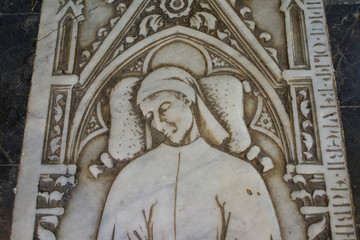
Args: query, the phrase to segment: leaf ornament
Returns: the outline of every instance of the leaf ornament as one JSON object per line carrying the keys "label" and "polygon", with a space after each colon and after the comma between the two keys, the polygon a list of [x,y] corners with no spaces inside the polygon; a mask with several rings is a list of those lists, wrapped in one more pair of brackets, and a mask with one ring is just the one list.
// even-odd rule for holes
{"label": "leaf ornament", "polygon": [[194,28],[199,29],[203,26],[207,28],[208,32],[209,32],[216,29],[216,24],[217,20],[214,16],[209,13],[205,12],[197,12],[193,14],[190,19],[190,26]]}
{"label": "leaf ornament", "polygon": [[163,26],[163,19],[161,15],[157,14],[153,14],[144,18],[141,22],[139,26],[139,35],[146,37],[148,34],[150,30],[152,30],[156,33],[158,29]]}

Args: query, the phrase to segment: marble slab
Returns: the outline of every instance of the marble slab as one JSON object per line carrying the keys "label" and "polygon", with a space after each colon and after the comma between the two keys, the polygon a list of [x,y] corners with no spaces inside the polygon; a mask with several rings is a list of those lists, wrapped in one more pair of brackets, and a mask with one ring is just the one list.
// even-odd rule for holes
{"label": "marble slab", "polygon": [[243,0],[63,0],[57,1],[43,0],[37,48],[13,219],[12,239],[210,239],[262,239],[275,240],[356,239],[351,196],[342,131],[325,19],[323,2],[318,0]]}

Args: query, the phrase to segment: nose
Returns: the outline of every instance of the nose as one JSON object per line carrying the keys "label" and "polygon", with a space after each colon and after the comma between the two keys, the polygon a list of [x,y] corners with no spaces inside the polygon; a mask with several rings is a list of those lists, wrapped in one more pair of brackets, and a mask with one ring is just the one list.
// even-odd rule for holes
{"label": "nose", "polygon": [[163,123],[161,122],[166,122],[166,118],[165,118],[164,114],[159,114],[158,117],[160,122]]}
{"label": "nose", "polygon": [[161,132],[166,135],[172,129],[169,129],[169,124],[165,116],[158,114],[159,115],[154,116],[152,122],[152,126],[156,128],[159,132]]}
{"label": "nose", "polygon": [[154,127],[159,130],[162,130],[162,126],[164,125],[165,119],[159,115],[154,115],[152,120],[152,124],[153,126]]}

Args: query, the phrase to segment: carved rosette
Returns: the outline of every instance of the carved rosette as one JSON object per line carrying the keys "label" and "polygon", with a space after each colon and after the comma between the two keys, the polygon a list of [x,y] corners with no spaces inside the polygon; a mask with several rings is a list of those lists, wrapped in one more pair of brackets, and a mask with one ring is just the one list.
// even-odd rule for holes
{"label": "carved rosette", "polygon": [[89,135],[102,128],[102,126],[100,122],[98,114],[95,107],[93,107],[92,111],[87,124],[85,130],[83,137],[83,139],[87,138]]}
{"label": "carved rosette", "polygon": [[145,59],[141,58],[137,60],[133,63],[131,63],[127,69],[130,72],[138,73],[142,73],[144,60]]}
{"label": "carved rosette", "polygon": [[[35,171],[21,171],[33,175],[38,186],[32,194],[29,202],[36,202],[28,212],[18,212],[15,219],[36,219],[31,221],[33,239],[47,240],[60,238],[61,221],[66,219],[65,214],[72,189],[77,185],[76,166],[78,157],[83,149],[87,149],[89,143],[103,151],[100,147],[109,148],[104,143],[108,136],[127,136],[136,143],[122,148],[141,149],[138,151],[128,152],[124,161],[114,158],[107,152],[101,152],[98,159],[91,159],[93,165],[81,165],[84,170],[88,168],[96,179],[97,174],[115,172],[133,158],[145,152],[145,146],[153,139],[145,139],[144,132],[150,130],[135,122],[137,111],[126,112],[123,129],[130,129],[129,125],[138,124],[140,130],[124,131],[123,135],[112,134],[110,127],[114,125],[108,108],[111,88],[117,80],[129,76],[140,79],[154,68],[147,68],[148,62],[146,56],[174,36],[176,41],[183,39],[202,47],[209,53],[206,57],[209,76],[217,76],[228,72],[233,76],[243,73],[244,78],[239,78],[245,94],[251,95],[251,101],[244,101],[249,107],[246,123],[252,134],[257,137],[246,149],[236,152],[230,148],[225,150],[253,164],[262,175],[265,182],[273,176],[282,177],[288,184],[288,188],[282,189],[274,185],[266,185],[270,190],[285,191],[284,195],[296,214],[301,213],[305,219],[301,221],[301,228],[306,227],[306,239],[355,239],[350,192],[350,184],[347,177],[345,155],[335,91],[331,83],[332,73],[323,7],[322,1],[308,0],[281,0],[281,9],[284,13],[286,38],[288,54],[289,69],[280,68],[277,63],[277,50],[273,48],[271,35],[255,23],[249,1],[227,0],[157,0],[153,1],[113,0],[102,0],[114,7],[107,6],[112,15],[106,24],[101,26],[92,34],[97,37],[87,47],[79,43],[83,29],[79,23],[84,20],[85,9],[92,11],[85,0],[58,0],[50,17],[45,14],[43,24],[45,32],[54,32],[46,39],[55,39],[50,56],[54,57],[54,63],[48,64],[52,71],[50,76],[33,75],[39,79],[47,79],[52,85],[48,89],[49,96],[47,122],[42,131],[44,135],[43,151],[38,158],[28,153],[23,159],[33,163]],[[287,162],[286,171],[282,159],[267,155],[266,150],[277,144]],[[119,99],[118,104],[135,104],[124,97]],[[263,150],[261,139],[267,139],[263,143],[276,142]],[[15,223],[17,233],[26,224]],[[215,108],[218,113],[232,114],[231,110],[223,111]],[[272,87],[274,91],[272,96],[266,91]],[[110,72],[104,72],[112,66],[117,66]],[[246,59],[246,63],[240,62],[239,58]],[[132,90],[136,90],[139,85],[133,85]],[[21,179],[31,179],[26,174]],[[287,81],[288,85],[282,84],[283,79]],[[223,114],[219,118],[224,124]],[[34,131],[29,129],[28,136]],[[285,107],[281,112],[276,110]]]}
{"label": "carved rosette", "polygon": [[81,150],[90,140],[99,135],[107,132],[108,128],[103,118],[102,113],[102,103],[106,100],[102,99],[96,103],[92,108],[91,113],[87,120],[81,139]]}
{"label": "carved rosette", "polygon": [[[137,19],[121,42],[118,43],[111,55],[106,62],[106,64],[110,63],[113,59],[141,40],[155,33],[168,28],[179,25],[191,28],[203,32],[219,39],[235,49],[243,55],[249,57],[241,44],[209,4],[205,1],[181,0],[162,0],[158,2],[150,2],[145,9],[141,17]],[[108,24],[98,29],[96,40],[88,48],[83,50],[78,60],[78,71],[81,72],[101,45],[104,40],[127,10],[129,6],[124,3],[120,3],[116,8],[116,15],[110,20]],[[277,50],[271,47],[271,35],[266,32],[260,32],[257,37],[260,43],[271,57],[277,62]],[[251,11],[248,7],[243,7],[240,12],[242,19],[248,27],[254,34],[258,32],[255,28],[256,23],[249,18]]]}
{"label": "carved rosette", "polygon": [[263,96],[258,96],[258,104],[256,112],[254,117],[250,124],[250,128],[251,128],[260,132],[266,135],[272,139],[273,141],[277,143],[280,148],[282,148],[282,143],[279,137],[279,135],[278,131],[275,126],[275,124],[268,107],[267,104],[266,99],[265,101]]}
{"label": "carved rosette", "polygon": [[163,11],[168,17],[173,18],[177,18],[190,15],[189,14],[193,3],[193,0],[161,0],[160,6]]}
{"label": "carved rosette", "polygon": [[229,67],[229,65],[223,58],[218,55],[214,53],[210,53],[211,59],[213,66],[214,69],[219,68]]}

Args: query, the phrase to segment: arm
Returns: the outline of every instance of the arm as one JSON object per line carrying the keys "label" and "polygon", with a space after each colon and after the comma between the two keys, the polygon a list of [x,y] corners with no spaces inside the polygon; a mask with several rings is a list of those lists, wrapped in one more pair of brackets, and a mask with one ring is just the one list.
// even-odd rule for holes
{"label": "arm", "polygon": [[241,168],[241,172],[237,171],[236,182],[232,183],[232,188],[225,194],[223,200],[219,195],[219,202],[223,201],[224,205],[225,216],[227,216],[231,213],[227,230],[226,240],[242,239],[243,240],[251,240],[255,239],[262,240],[281,240],[281,234],[277,218],[273,204],[265,184],[259,173],[249,164],[245,163]]}

